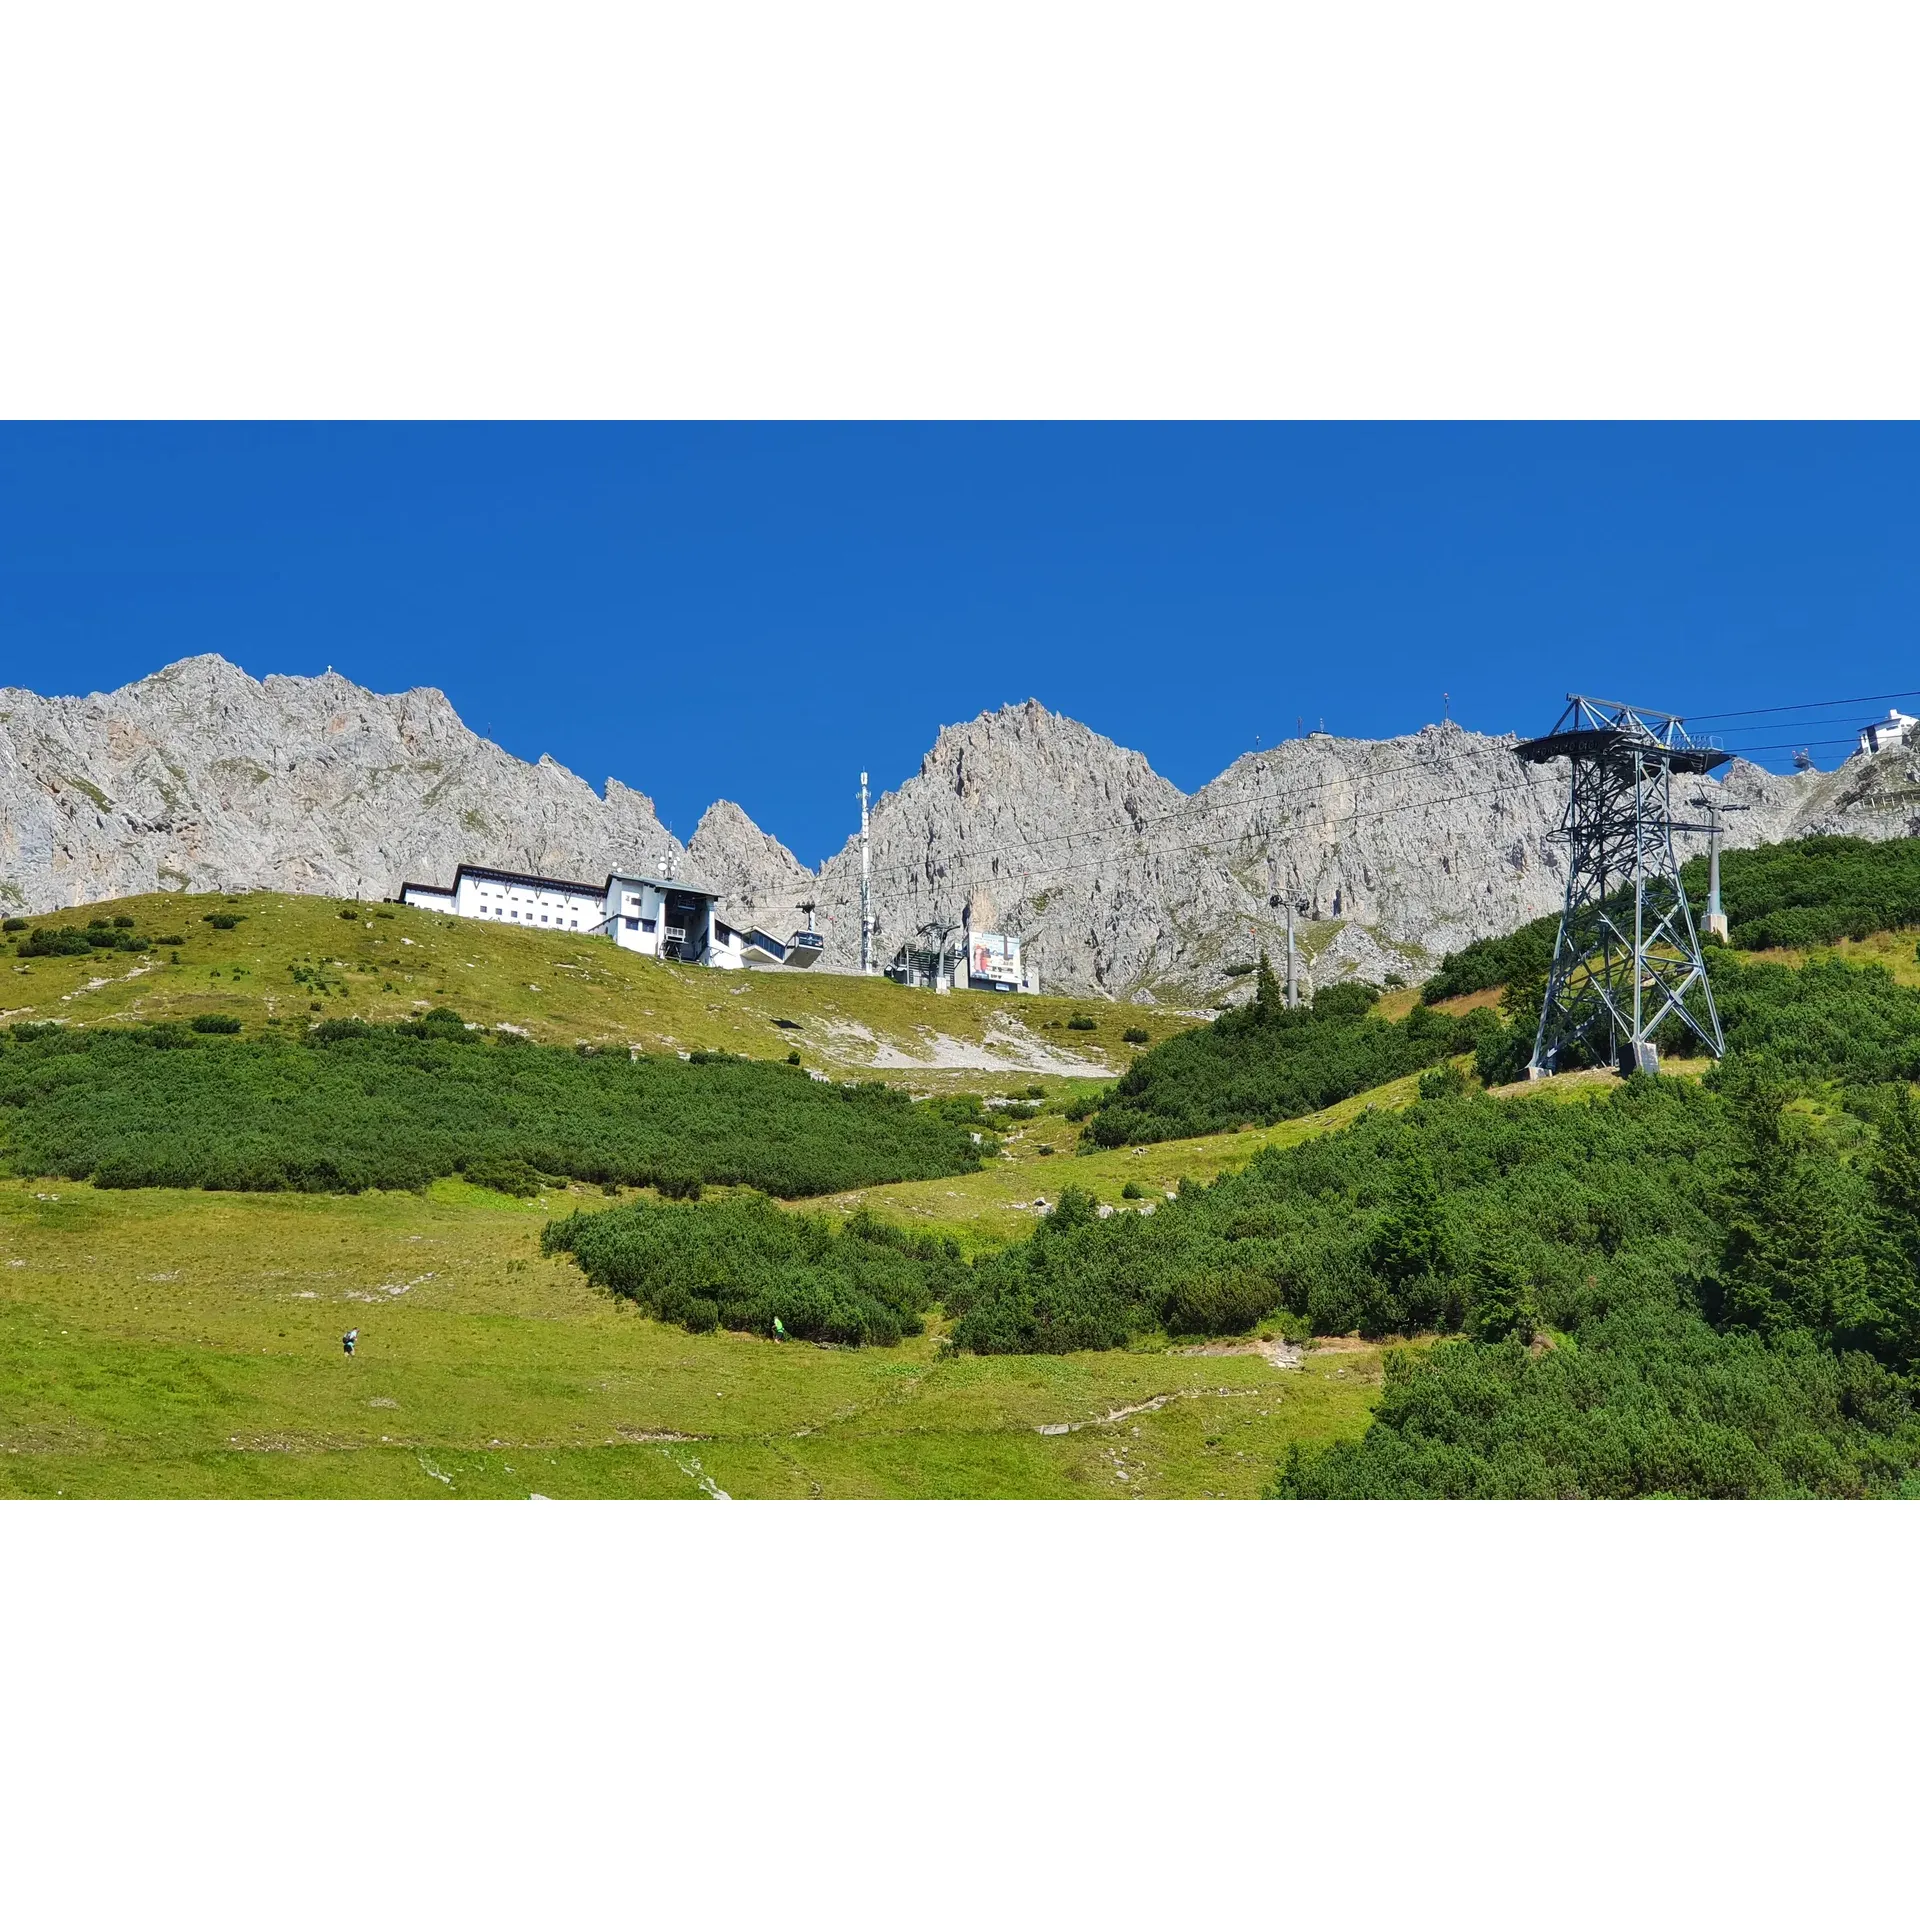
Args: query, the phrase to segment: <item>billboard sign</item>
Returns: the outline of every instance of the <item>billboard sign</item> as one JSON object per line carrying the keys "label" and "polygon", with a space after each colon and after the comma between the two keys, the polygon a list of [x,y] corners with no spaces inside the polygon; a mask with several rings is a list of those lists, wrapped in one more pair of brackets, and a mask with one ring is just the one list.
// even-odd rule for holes
{"label": "billboard sign", "polygon": [[1018,938],[996,933],[976,933],[970,936],[970,974],[974,979],[1017,989],[1021,983],[1020,944]]}

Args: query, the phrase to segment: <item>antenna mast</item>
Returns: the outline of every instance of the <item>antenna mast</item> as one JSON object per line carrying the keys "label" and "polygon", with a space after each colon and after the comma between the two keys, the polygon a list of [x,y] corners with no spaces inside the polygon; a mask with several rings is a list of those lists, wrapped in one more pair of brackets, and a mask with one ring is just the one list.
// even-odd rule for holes
{"label": "antenna mast", "polygon": [[861,871],[860,878],[861,929],[860,969],[864,976],[873,973],[872,947],[873,923],[871,907],[868,783],[868,773],[863,770],[860,777],[860,797],[861,817],[860,840]]}
{"label": "antenna mast", "polygon": [[[1691,912],[1680,880],[1670,788],[1672,773],[1704,774],[1732,757],[1716,749],[1695,747],[1677,716],[1574,694],[1553,731],[1513,749],[1525,762],[1568,761],[1571,779],[1566,812],[1554,839],[1570,849],[1563,910],[1529,1072],[1532,1079],[1551,1075],[1562,1052],[1579,1049],[1627,1071],[1658,1072],[1654,1033],[1670,1014],[1691,1030],[1716,1058],[1724,1054],[1724,1042]],[[1697,987],[1698,1015],[1686,1002]]]}

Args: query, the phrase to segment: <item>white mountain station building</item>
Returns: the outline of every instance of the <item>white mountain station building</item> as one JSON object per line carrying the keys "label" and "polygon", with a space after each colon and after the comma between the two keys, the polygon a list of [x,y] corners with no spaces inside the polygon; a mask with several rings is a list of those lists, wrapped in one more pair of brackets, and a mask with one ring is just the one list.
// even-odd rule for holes
{"label": "white mountain station building", "polygon": [[1897,709],[1891,709],[1886,719],[1871,723],[1859,731],[1857,752],[1875,754],[1889,748],[1908,744],[1920,723],[1920,719],[1899,713]]}
{"label": "white mountain station building", "polygon": [[625,949],[668,959],[726,969],[813,965],[825,945],[822,935],[798,931],[783,942],[757,928],[737,929],[716,917],[717,890],[665,869],[640,874],[613,872],[599,885],[462,863],[448,888],[409,882],[401,888],[400,903],[497,924],[602,935]]}

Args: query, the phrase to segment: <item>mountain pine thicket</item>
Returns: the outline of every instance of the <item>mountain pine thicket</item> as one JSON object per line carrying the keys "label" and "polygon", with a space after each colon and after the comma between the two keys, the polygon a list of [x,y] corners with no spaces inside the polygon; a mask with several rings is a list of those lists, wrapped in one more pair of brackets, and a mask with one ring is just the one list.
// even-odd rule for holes
{"label": "mountain pine thicket", "polygon": [[[1835,834],[1726,852],[1721,859],[1721,898],[1729,920],[1731,945],[1747,951],[1818,946],[1879,932],[1920,926],[1920,842],[1909,840],[1869,841]],[[1421,990],[1427,1004],[1498,987],[1511,989],[1516,1000],[1538,1001],[1552,959],[1558,914],[1539,917],[1510,933],[1473,942],[1446,957]],[[1682,867],[1682,882],[1697,915],[1704,910],[1708,873],[1707,858],[1698,855]]]}
{"label": "mountain pine thicket", "polygon": [[744,1185],[785,1198],[976,1170],[987,1121],[974,1101],[915,1101],[883,1085],[823,1085],[791,1067],[721,1055],[634,1056],[534,1045],[509,1034],[488,1043],[445,1008],[382,1026],[347,1020],[319,1023],[303,1040],[215,1037],[173,1024],[126,1030],[18,1026],[0,1052],[0,1165],[14,1172],[93,1179],[100,1186],[329,1191],[417,1187],[455,1172],[511,1193],[534,1193],[543,1179],[576,1179],[692,1196],[705,1184]]}

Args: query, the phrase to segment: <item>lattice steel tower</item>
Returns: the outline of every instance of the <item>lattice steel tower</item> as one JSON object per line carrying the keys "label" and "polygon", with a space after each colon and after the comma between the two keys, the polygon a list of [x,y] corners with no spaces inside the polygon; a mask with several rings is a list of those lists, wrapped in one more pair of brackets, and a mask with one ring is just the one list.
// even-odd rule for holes
{"label": "lattice steel tower", "polygon": [[1657,1071],[1656,1030],[1672,1015],[1719,1057],[1725,1046],[1690,909],[1681,882],[1673,835],[1688,828],[1673,818],[1670,788],[1673,773],[1704,773],[1730,759],[1728,753],[1694,746],[1676,715],[1575,695],[1552,732],[1514,749],[1524,761],[1567,760],[1572,782],[1562,826],[1552,837],[1570,850],[1564,905],[1529,1073],[1534,1079],[1551,1074],[1562,1051],[1583,1044],[1595,1057],[1628,1071]]}

